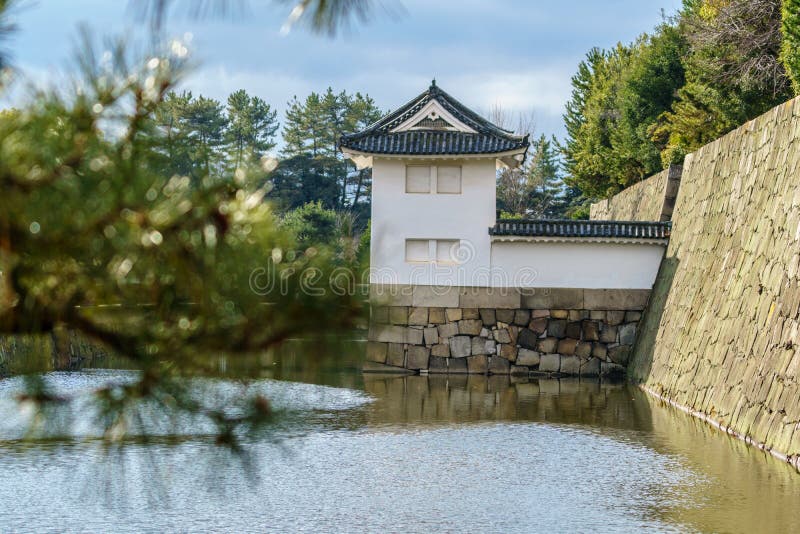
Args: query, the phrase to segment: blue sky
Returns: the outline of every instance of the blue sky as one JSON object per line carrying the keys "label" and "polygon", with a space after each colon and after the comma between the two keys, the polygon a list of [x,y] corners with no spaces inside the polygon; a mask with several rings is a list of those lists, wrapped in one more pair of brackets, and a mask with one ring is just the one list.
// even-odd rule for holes
{"label": "blue sky", "polygon": [[[221,99],[240,87],[263,98],[282,113],[288,100],[295,94],[301,97],[330,87],[369,93],[383,110],[397,107],[426,88],[434,76],[441,87],[466,104],[484,113],[497,103],[510,112],[534,113],[537,131],[562,136],[561,114],[570,91],[570,78],[582,57],[592,46],[609,47],[619,41],[628,42],[661,22],[662,12],[670,16],[679,8],[682,0],[575,0],[558,2],[534,0],[383,0],[387,13],[379,7],[370,23],[357,25],[333,39],[311,34],[299,26],[284,36],[280,33],[291,6],[270,1],[248,0],[246,9],[231,17],[194,20],[184,15],[186,1],[169,20],[168,37],[192,33],[191,53],[198,66],[182,84],[195,92]],[[144,35],[144,29],[131,10],[130,3],[122,0],[27,0],[16,16],[20,31],[10,44],[15,64],[36,84],[51,79],[56,71],[67,71],[79,25],[84,22],[98,35]],[[18,91],[12,99],[22,98]]]}

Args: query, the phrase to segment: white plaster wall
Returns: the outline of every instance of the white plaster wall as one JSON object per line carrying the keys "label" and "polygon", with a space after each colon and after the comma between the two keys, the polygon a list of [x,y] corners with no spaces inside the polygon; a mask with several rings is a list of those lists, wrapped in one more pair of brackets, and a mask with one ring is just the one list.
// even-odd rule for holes
{"label": "white plaster wall", "polygon": [[534,287],[612,289],[651,289],[654,283],[665,248],[655,244],[576,243],[520,242],[494,242],[491,248],[491,269],[492,279],[489,285],[493,287]]}
{"label": "white plaster wall", "polygon": [[[496,185],[495,158],[459,160],[448,159],[430,160],[410,160],[384,159],[376,157],[373,161],[371,249],[371,282],[428,285],[469,285],[478,270],[488,270],[491,256],[488,228],[495,223]],[[462,165],[462,194],[414,194],[405,192],[405,164]],[[463,262],[457,265],[429,263],[406,263],[405,258],[405,239],[457,239],[462,241]]]}

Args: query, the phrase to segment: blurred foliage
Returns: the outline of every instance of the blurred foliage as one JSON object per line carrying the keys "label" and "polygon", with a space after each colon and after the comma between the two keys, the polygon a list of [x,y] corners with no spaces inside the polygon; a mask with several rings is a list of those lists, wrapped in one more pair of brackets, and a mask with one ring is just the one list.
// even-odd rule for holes
{"label": "blurred foliage", "polygon": [[[106,440],[114,442],[124,438],[142,401],[197,416],[214,425],[220,444],[237,448],[237,436],[270,421],[269,401],[258,395],[238,397],[225,406],[208,404],[189,389],[186,377],[217,376],[222,360],[227,370],[241,369],[240,378],[248,378],[249,361],[299,335],[329,342],[338,333],[348,332],[361,317],[361,298],[356,294],[329,291],[330,276],[345,266],[357,271],[351,255],[324,243],[304,246],[265,202],[272,163],[256,157],[269,147],[273,117],[265,104],[240,92],[233,94],[225,117],[218,102],[173,92],[186,63],[186,47],[174,41],[164,53],[135,60],[119,43],[107,43],[102,55],[84,35],[78,62],[80,72],[71,88],[37,92],[21,107],[0,116],[0,336],[53,336],[52,350],[59,352],[59,336],[73,332],[132,362],[142,373],[134,383],[104,387],[96,393]],[[47,406],[70,401],[47,391],[43,382],[37,380],[25,399],[47,414]]]}
{"label": "blurred foliage", "polygon": [[[791,40],[781,38],[781,0],[686,0],[678,14],[657,26],[651,35],[645,34],[629,45],[619,44],[611,50],[591,49],[572,80],[573,91],[564,115],[567,137],[564,148],[568,183],[592,198],[610,196],[673,163],[680,163],[684,156],[792,96],[785,67],[795,60]],[[789,35],[797,17],[796,2],[784,2],[784,35]]]}

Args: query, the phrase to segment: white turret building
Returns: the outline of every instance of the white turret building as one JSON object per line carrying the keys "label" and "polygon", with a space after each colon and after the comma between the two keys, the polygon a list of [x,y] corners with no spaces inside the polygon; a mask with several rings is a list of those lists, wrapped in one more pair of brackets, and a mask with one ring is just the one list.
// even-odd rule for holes
{"label": "white turret building", "polygon": [[[456,100],[433,83],[426,91],[360,132],[341,137],[340,148],[360,168],[372,167],[371,263],[370,286],[375,296],[367,364],[380,370],[424,370],[432,372],[511,372],[513,367],[537,370],[540,355],[557,357],[555,372],[580,375],[583,360],[569,360],[562,370],[560,357],[586,358],[588,374],[600,372],[600,363],[613,363],[592,355],[599,340],[599,326],[607,311],[637,313],[643,309],[656,276],[669,234],[669,222],[496,220],[497,169],[523,165],[529,145],[528,139],[494,125]],[[614,339],[596,352],[631,344]],[[516,364],[518,351],[525,350],[527,365]],[[553,373],[552,360],[543,369]],[[584,334],[582,321],[590,322]]]}

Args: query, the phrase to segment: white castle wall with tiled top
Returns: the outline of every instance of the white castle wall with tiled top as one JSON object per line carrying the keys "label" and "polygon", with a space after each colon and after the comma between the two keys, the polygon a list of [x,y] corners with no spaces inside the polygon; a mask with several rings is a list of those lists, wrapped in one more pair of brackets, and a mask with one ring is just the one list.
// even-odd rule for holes
{"label": "white castle wall with tiled top", "polygon": [[623,242],[561,242],[541,239],[535,241],[513,238],[496,238],[494,243],[487,230],[496,223],[496,158],[456,159],[395,159],[374,157],[373,164],[370,283],[428,286],[482,287],[648,289],[652,287],[663,253],[663,243]]}
{"label": "white castle wall with tiled top", "polygon": [[[400,160],[375,157],[373,163],[371,250],[371,283],[430,285],[467,285],[479,275],[480,270],[489,268],[491,255],[488,228],[495,224],[495,171],[496,167],[495,158],[473,159]],[[431,177],[433,193],[406,192],[406,165],[423,166],[460,167],[461,181],[460,193],[438,193]],[[441,242],[440,249],[454,240],[460,242],[460,247],[452,253],[452,257],[436,261],[437,240]],[[414,246],[423,247],[426,240],[431,248],[427,257],[420,256]],[[413,240],[411,250],[407,250],[407,240]]]}

